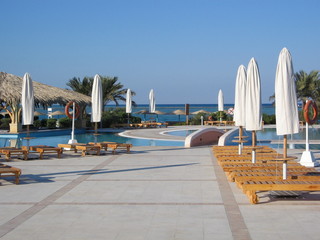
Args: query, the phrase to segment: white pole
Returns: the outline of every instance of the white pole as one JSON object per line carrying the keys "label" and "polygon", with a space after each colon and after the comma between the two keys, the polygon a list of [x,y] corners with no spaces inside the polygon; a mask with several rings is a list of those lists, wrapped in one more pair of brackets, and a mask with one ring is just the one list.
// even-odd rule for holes
{"label": "white pole", "polygon": [[309,130],[308,125],[309,125],[307,121],[306,123],[306,150],[308,153],[309,149],[309,143],[308,132]]}
{"label": "white pole", "polygon": [[238,154],[241,155],[242,153],[242,145],[243,144],[239,143],[238,148]]}
{"label": "white pole", "polygon": [[252,163],[256,163],[256,152],[254,148],[252,151]]}
{"label": "white pole", "polygon": [[286,180],[287,178],[287,163],[285,160],[283,163],[283,180]]}
{"label": "white pole", "polygon": [[[73,144],[78,142],[76,141],[78,140],[74,139],[74,135],[75,121],[75,109],[76,111],[75,106],[75,102],[73,102],[73,112],[72,117],[73,115],[72,120],[72,127],[71,138],[68,142],[68,144]],[[65,150],[71,150],[69,149],[65,148],[67,149]]]}
{"label": "white pole", "polygon": [[73,115],[72,122],[72,130],[71,139],[73,142],[74,138],[74,130],[75,116],[75,102],[73,102],[73,112],[72,117]]}
{"label": "white pole", "polygon": [[201,126],[203,126],[203,116],[199,117],[201,118]]}

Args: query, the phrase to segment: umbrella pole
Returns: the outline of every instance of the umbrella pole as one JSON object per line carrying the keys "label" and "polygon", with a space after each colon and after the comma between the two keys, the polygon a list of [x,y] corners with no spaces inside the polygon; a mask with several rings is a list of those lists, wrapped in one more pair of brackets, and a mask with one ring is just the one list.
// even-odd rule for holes
{"label": "umbrella pole", "polygon": [[30,133],[29,130],[30,132],[29,126],[31,125],[27,125],[27,149],[29,150],[30,143],[29,140],[30,142],[30,138],[29,135],[30,137]]}
{"label": "umbrella pole", "polygon": [[[286,159],[287,157],[287,135],[284,135],[283,140],[284,140],[283,147],[283,158]],[[287,162],[285,159],[283,162],[283,180],[286,180],[287,178]]]}
{"label": "umbrella pole", "polygon": [[[252,147],[255,147],[256,145],[256,132],[254,129],[252,132]],[[256,163],[256,153],[255,148],[252,148],[252,163]]]}
{"label": "umbrella pole", "polygon": [[96,122],[95,121],[95,125],[94,129],[95,127],[94,141],[95,145],[97,142],[97,133],[98,135],[97,130],[98,123]]}
{"label": "umbrella pole", "polygon": [[[243,130],[242,126],[240,126],[239,129],[239,140],[242,140]],[[239,141],[238,152],[240,156],[242,153],[242,146],[243,148],[242,144],[244,143],[240,142]]]}
{"label": "umbrella pole", "polygon": [[129,120],[130,114],[129,112],[128,115],[128,126],[130,123],[130,118]]}

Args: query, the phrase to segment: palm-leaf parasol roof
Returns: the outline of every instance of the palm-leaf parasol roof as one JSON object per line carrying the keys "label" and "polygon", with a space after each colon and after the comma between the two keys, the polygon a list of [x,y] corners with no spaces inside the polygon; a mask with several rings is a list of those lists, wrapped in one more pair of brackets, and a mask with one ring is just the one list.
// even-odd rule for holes
{"label": "palm-leaf parasol roof", "polygon": [[[36,105],[51,106],[49,105],[56,104],[65,105],[70,101],[74,101],[80,104],[91,104],[91,99],[89,96],[69,90],[51,86],[34,81],[33,80],[34,94],[34,100]],[[18,76],[4,72],[0,72],[0,99],[8,104],[17,103],[21,102],[22,82],[22,78]]]}

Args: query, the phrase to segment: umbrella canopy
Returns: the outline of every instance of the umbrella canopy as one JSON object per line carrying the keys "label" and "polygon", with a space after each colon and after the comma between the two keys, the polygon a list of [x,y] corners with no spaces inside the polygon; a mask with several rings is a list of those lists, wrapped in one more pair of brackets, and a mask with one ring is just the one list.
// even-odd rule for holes
{"label": "umbrella canopy", "polygon": [[132,111],[132,100],[131,95],[132,97],[131,93],[131,90],[129,89],[127,90],[126,99],[126,113],[131,113]]}
{"label": "umbrella canopy", "polygon": [[154,112],[155,114],[160,115],[166,115],[167,113],[160,111],[159,112],[158,110]]}
{"label": "umbrella canopy", "polygon": [[209,114],[211,112],[209,112],[205,110],[202,109],[197,111],[190,113],[194,115],[201,113]]}
{"label": "umbrella canopy", "polygon": [[246,86],[247,76],[245,67],[241,64],[238,69],[236,81],[235,90],[235,96],[234,115],[233,119],[235,122],[235,126],[245,126],[245,120],[246,112],[245,108],[246,104]]}
{"label": "umbrella canopy", "polygon": [[92,90],[92,107],[91,122],[99,122],[101,121],[102,109],[103,103],[102,88],[101,79],[99,75],[97,73],[94,78],[94,80]]}
{"label": "umbrella canopy", "polygon": [[47,115],[44,113],[42,113],[38,111],[35,111],[34,113],[34,117],[35,116]]}
{"label": "umbrella canopy", "polygon": [[26,73],[23,78],[22,87],[21,105],[22,107],[22,124],[25,125],[32,125],[34,121],[34,93],[32,80],[29,74],[30,73]]}
{"label": "umbrella canopy", "polygon": [[60,111],[56,111],[54,112],[53,112],[47,115],[55,116],[60,115],[65,115],[65,112]]}
{"label": "umbrella canopy", "polygon": [[141,110],[137,112],[134,113],[137,114],[149,114],[149,111],[147,110]]}
{"label": "umbrella canopy", "polygon": [[186,115],[186,112],[182,110],[179,109],[174,111],[173,110],[172,114],[177,115]]}
{"label": "umbrella canopy", "polygon": [[285,48],[283,48],[279,55],[275,81],[275,101],[276,121],[276,125],[277,135],[281,135],[294,134],[299,132],[299,126],[298,109],[296,93],[294,73],[291,55],[289,51]]}
{"label": "umbrella canopy", "polygon": [[152,88],[149,94],[149,103],[150,103],[149,107],[149,111],[150,113],[154,113],[156,111],[155,102],[155,98],[154,91]]}
{"label": "umbrella canopy", "polygon": [[220,88],[218,95],[218,111],[224,111],[224,98],[222,90]]}
{"label": "umbrella canopy", "polygon": [[254,58],[252,58],[249,63],[248,66],[247,72],[246,95],[246,102],[245,107],[246,111],[245,124],[246,130],[251,131],[261,130],[262,128],[261,99],[261,93],[260,78],[259,69],[257,64]]}

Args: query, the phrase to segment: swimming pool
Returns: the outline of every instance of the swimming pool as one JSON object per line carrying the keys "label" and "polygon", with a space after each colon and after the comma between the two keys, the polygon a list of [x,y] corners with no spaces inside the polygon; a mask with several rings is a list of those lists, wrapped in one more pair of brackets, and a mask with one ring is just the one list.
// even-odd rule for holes
{"label": "swimming pool", "polygon": [[196,129],[192,129],[194,130],[180,130],[166,131],[165,134],[176,136],[181,136],[185,137],[195,132],[196,131],[198,130]]}
{"label": "swimming pool", "polygon": [[[282,147],[282,144],[283,136],[278,136],[276,133],[276,128],[264,128],[263,130],[259,131],[256,132],[257,136],[257,145],[268,145],[274,148]],[[310,149],[320,149],[320,132],[320,128],[310,127],[309,130],[309,140],[319,140],[318,144],[310,144]],[[300,129],[299,133],[290,135],[287,136],[288,140],[305,140],[306,136],[306,129],[305,128],[301,129]],[[238,144],[231,141],[239,134],[237,130],[235,130],[228,136],[227,141],[227,145],[236,145]],[[244,136],[247,136],[246,140],[249,141],[244,145],[250,145],[252,144],[251,139],[252,134],[251,131],[244,131]],[[299,149],[304,149],[305,147],[304,141],[303,143],[295,144],[290,144],[291,149],[292,148]],[[272,140],[280,141],[276,144],[272,144]]]}
{"label": "swimming pool", "polygon": [[[87,133],[85,134],[75,134],[75,139],[80,143],[85,143],[97,141],[97,142],[108,141],[123,143],[129,143],[135,146],[184,146],[184,142],[180,141],[169,141],[161,140],[145,139],[129,138],[120,136],[114,133],[103,133],[96,136],[91,133]],[[45,145],[56,146],[61,143],[68,143],[69,139],[71,139],[71,134],[67,135],[59,135],[42,137],[35,137],[29,140],[29,145]],[[23,138],[12,138],[9,137],[5,138],[0,138],[0,147],[9,146],[13,146],[20,147],[27,144],[27,140]]]}

